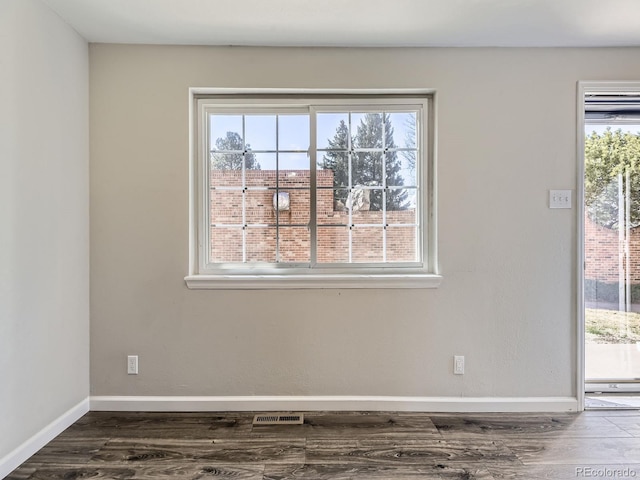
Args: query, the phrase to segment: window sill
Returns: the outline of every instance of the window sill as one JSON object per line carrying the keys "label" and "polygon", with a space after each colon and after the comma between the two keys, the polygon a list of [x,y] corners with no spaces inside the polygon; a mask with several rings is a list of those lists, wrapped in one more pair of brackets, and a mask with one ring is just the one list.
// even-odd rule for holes
{"label": "window sill", "polygon": [[185,277],[186,286],[190,289],[331,289],[339,288],[360,289],[374,288],[379,289],[409,289],[438,288],[442,280],[442,275],[430,274],[347,274],[326,275],[192,275]]}

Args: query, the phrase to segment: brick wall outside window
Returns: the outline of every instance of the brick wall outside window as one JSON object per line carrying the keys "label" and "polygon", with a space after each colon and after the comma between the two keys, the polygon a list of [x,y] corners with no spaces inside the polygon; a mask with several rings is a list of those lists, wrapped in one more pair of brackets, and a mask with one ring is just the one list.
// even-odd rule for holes
{"label": "brick wall outside window", "polygon": [[[309,263],[310,235],[307,227],[293,225],[307,225],[309,221],[310,199],[310,172],[305,170],[280,170],[278,179],[279,189],[288,193],[290,200],[290,210],[279,212],[278,220],[280,241],[280,261]],[[247,261],[275,262],[276,242],[276,228],[265,226],[276,224],[276,211],[273,206],[274,190],[248,190],[246,206],[247,242]],[[348,211],[334,206],[333,191],[317,189],[318,254],[318,263],[348,262],[349,216]],[[242,195],[240,191],[219,190],[214,187],[242,186],[242,170],[216,170],[211,172],[211,224],[242,224]],[[417,223],[415,209],[387,211],[387,262],[416,261],[416,227],[400,226]],[[382,224],[382,211],[359,211],[353,213],[352,222],[355,226],[352,231],[353,245],[352,257],[354,262],[382,262],[383,227],[358,227],[363,224]],[[242,230],[238,228],[211,227],[211,254],[213,262],[242,262]],[[245,179],[247,187],[276,187],[276,170],[247,170]],[[317,187],[333,187],[333,172],[330,170],[317,170]],[[340,224],[346,227],[326,226]]]}

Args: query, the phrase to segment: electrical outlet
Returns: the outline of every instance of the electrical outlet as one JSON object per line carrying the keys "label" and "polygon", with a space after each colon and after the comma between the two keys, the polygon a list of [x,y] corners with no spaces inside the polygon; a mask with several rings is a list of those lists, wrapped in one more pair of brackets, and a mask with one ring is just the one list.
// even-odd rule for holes
{"label": "electrical outlet", "polygon": [[464,374],[465,360],[464,356],[460,356],[456,355],[455,357],[454,355],[454,369],[453,373],[457,375],[461,375]]}
{"label": "electrical outlet", "polygon": [[132,375],[137,375],[138,373],[138,356],[136,355],[129,355],[127,358],[127,374]]}

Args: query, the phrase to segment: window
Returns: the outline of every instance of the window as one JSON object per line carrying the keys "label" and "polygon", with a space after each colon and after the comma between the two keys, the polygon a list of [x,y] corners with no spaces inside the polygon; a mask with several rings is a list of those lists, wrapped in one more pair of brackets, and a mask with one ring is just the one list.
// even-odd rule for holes
{"label": "window", "polygon": [[194,95],[194,155],[192,167],[192,220],[191,273],[185,280],[191,288],[220,288],[434,286],[439,280],[435,266],[435,227],[433,217],[433,169],[429,138],[430,98],[426,96],[357,95],[333,97],[262,96],[246,95]]}

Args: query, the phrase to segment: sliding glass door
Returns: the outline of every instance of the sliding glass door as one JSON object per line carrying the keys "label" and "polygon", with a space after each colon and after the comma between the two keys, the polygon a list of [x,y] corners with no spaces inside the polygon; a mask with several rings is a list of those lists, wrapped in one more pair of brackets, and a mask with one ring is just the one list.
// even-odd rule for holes
{"label": "sliding glass door", "polygon": [[584,218],[585,368],[586,391],[628,392],[639,391],[640,383],[640,95],[622,93],[589,95],[585,97],[584,191],[585,195]]}

